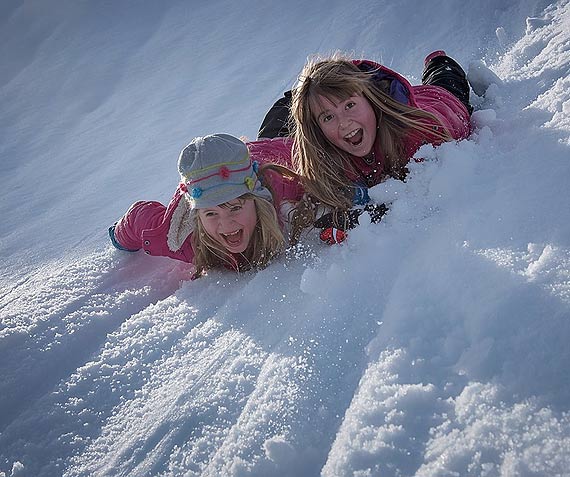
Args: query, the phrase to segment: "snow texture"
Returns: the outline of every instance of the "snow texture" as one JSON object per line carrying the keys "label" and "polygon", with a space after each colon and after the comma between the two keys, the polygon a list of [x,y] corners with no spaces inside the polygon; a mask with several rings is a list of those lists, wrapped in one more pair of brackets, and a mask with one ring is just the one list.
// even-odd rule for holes
{"label": "snow texture", "polygon": [[[1,477],[174,476],[358,476],[570,476],[570,130],[570,1],[486,0],[475,2],[388,0],[262,2],[258,1],[80,2],[73,0],[5,0],[0,5],[0,173],[2,178],[0,252],[0,473]],[[293,85],[308,55],[338,50],[385,63],[419,84],[424,55],[441,48],[465,66],[479,94],[472,93],[473,132],[468,140],[420,149],[407,182],[388,181],[369,190],[372,198],[392,205],[380,224],[362,223],[341,246],[327,247],[310,238],[259,273],[215,272],[191,282],[187,264],[112,249],[105,231],[136,199],[168,201],[178,182],[176,163],[179,151],[194,137],[221,131],[253,139],[268,107]]]}

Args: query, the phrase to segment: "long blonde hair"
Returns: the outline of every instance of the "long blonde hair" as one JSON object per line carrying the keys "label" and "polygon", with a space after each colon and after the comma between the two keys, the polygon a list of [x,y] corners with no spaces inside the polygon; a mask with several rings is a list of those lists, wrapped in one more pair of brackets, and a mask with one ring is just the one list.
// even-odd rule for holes
{"label": "long blonde hair", "polygon": [[452,138],[444,126],[435,131],[425,122],[440,122],[432,114],[396,101],[388,93],[389,84],[375,81],[373,76],[376,71],[363,72],[349,59],[341,54],[336,53],[327,59],[311,59],[303,69],[293,93],[291,114],[293,119],[294,155],[295,167],[302,179],[306,192],[321,202],[336,209],[349,209],[352,205],[352,182],[347,176],[347,171],[359,175],[352,163],[349,154],[333,145],[324,135],[313,113],[314,108],[318,105],[319,96],[343,101],[352,96],[361,95],[369,101],[375,113],[378,125],[376,141],[380,142],[385,158],[385,175],[402,179],[405,175],[405,167],[409,159],[404,148],[405,136],[413,132],[438,138],[443,142]]}

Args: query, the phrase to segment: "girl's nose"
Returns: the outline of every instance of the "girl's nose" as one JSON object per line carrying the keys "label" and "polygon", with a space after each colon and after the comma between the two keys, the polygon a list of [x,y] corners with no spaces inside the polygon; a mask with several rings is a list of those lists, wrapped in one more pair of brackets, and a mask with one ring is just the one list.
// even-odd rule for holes
{"label": "girl's nose", "polygon": [[350,121],[346,116],[342,115],[340,116],[339,117],[339,125],[341,129],[343,129],[348,125]]}
{"label": "girl's nose", "polygon": [[234,222],[233,218],[229,217],[221,217],[218,226],[221,231],[226,231],[230,229],[234,224]]}

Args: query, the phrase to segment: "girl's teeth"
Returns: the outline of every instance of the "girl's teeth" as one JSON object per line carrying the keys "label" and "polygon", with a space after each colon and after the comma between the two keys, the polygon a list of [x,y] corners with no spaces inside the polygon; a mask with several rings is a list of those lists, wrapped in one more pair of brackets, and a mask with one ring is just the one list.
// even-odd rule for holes
{"label": "girl's teeth", "polygon": [[353,137],[357,134],[358,130],[358,129],[355,130],[346,135],[345,138],[347,140]]}
{"label": "girl's teeth", "polygon": [[362,143],[363,137],[363,132],[362,128],[358,128],[352,131],[344,137],[344,140],[351,145],[356,147],[360,145]]}

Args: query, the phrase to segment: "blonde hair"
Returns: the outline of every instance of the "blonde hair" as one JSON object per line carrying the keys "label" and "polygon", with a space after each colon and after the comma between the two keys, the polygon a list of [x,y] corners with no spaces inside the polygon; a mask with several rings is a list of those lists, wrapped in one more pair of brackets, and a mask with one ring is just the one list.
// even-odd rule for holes
{"label": "blonde hair", "polygon": [[[310,198],[303,198],[298,201],[292,209],[288,212],[287,221],[290,225],[290,231],[289,244],[293,245],[298,243],[304,229],[308,228],[314,221],[314,215],[312,212],[312,207],[307,207],[307,204],[310,203]],[[273,193],[269,184],[265,177],[268,171],[274,171],[281,175],[284,179],[294,180],[303,182],[298,174],[286,167],[275,163],[267,163],[259,166],[259,173],[266,187]]]}
{"label": "blonde hair", "polygon": [[[443,126],[436,132],[425,122],[440,123],[435,116],[429,113],[396,101],[388,94],[390,80],[376,81],[372,76],[378,71],[363,72],[348,58],[337,52],[328,58],[310,60],[303,69],[293,93],[291,114],[293,119],[294,155],[295,166],[307,193],[319,201],[336,209],[349,209],[352,205],[352,188],[354,184],[347,176],[346,171],[359,175],[352,163],[349,154],[333,145],[324,135],[313,112],[314,108],[319,104],[319,96],[343,101],[352,96],[361,95],[369,101],[376,115],[378,127],[376,141],[380,142],[385,158],[385,175],[403,179],[406,172],[405,167],[409,159],[404,148],[404,140],[407,135],[414,132],[444,141],[452,139],[449,133]],[[311,204],[304,204],[309,209]]]}

